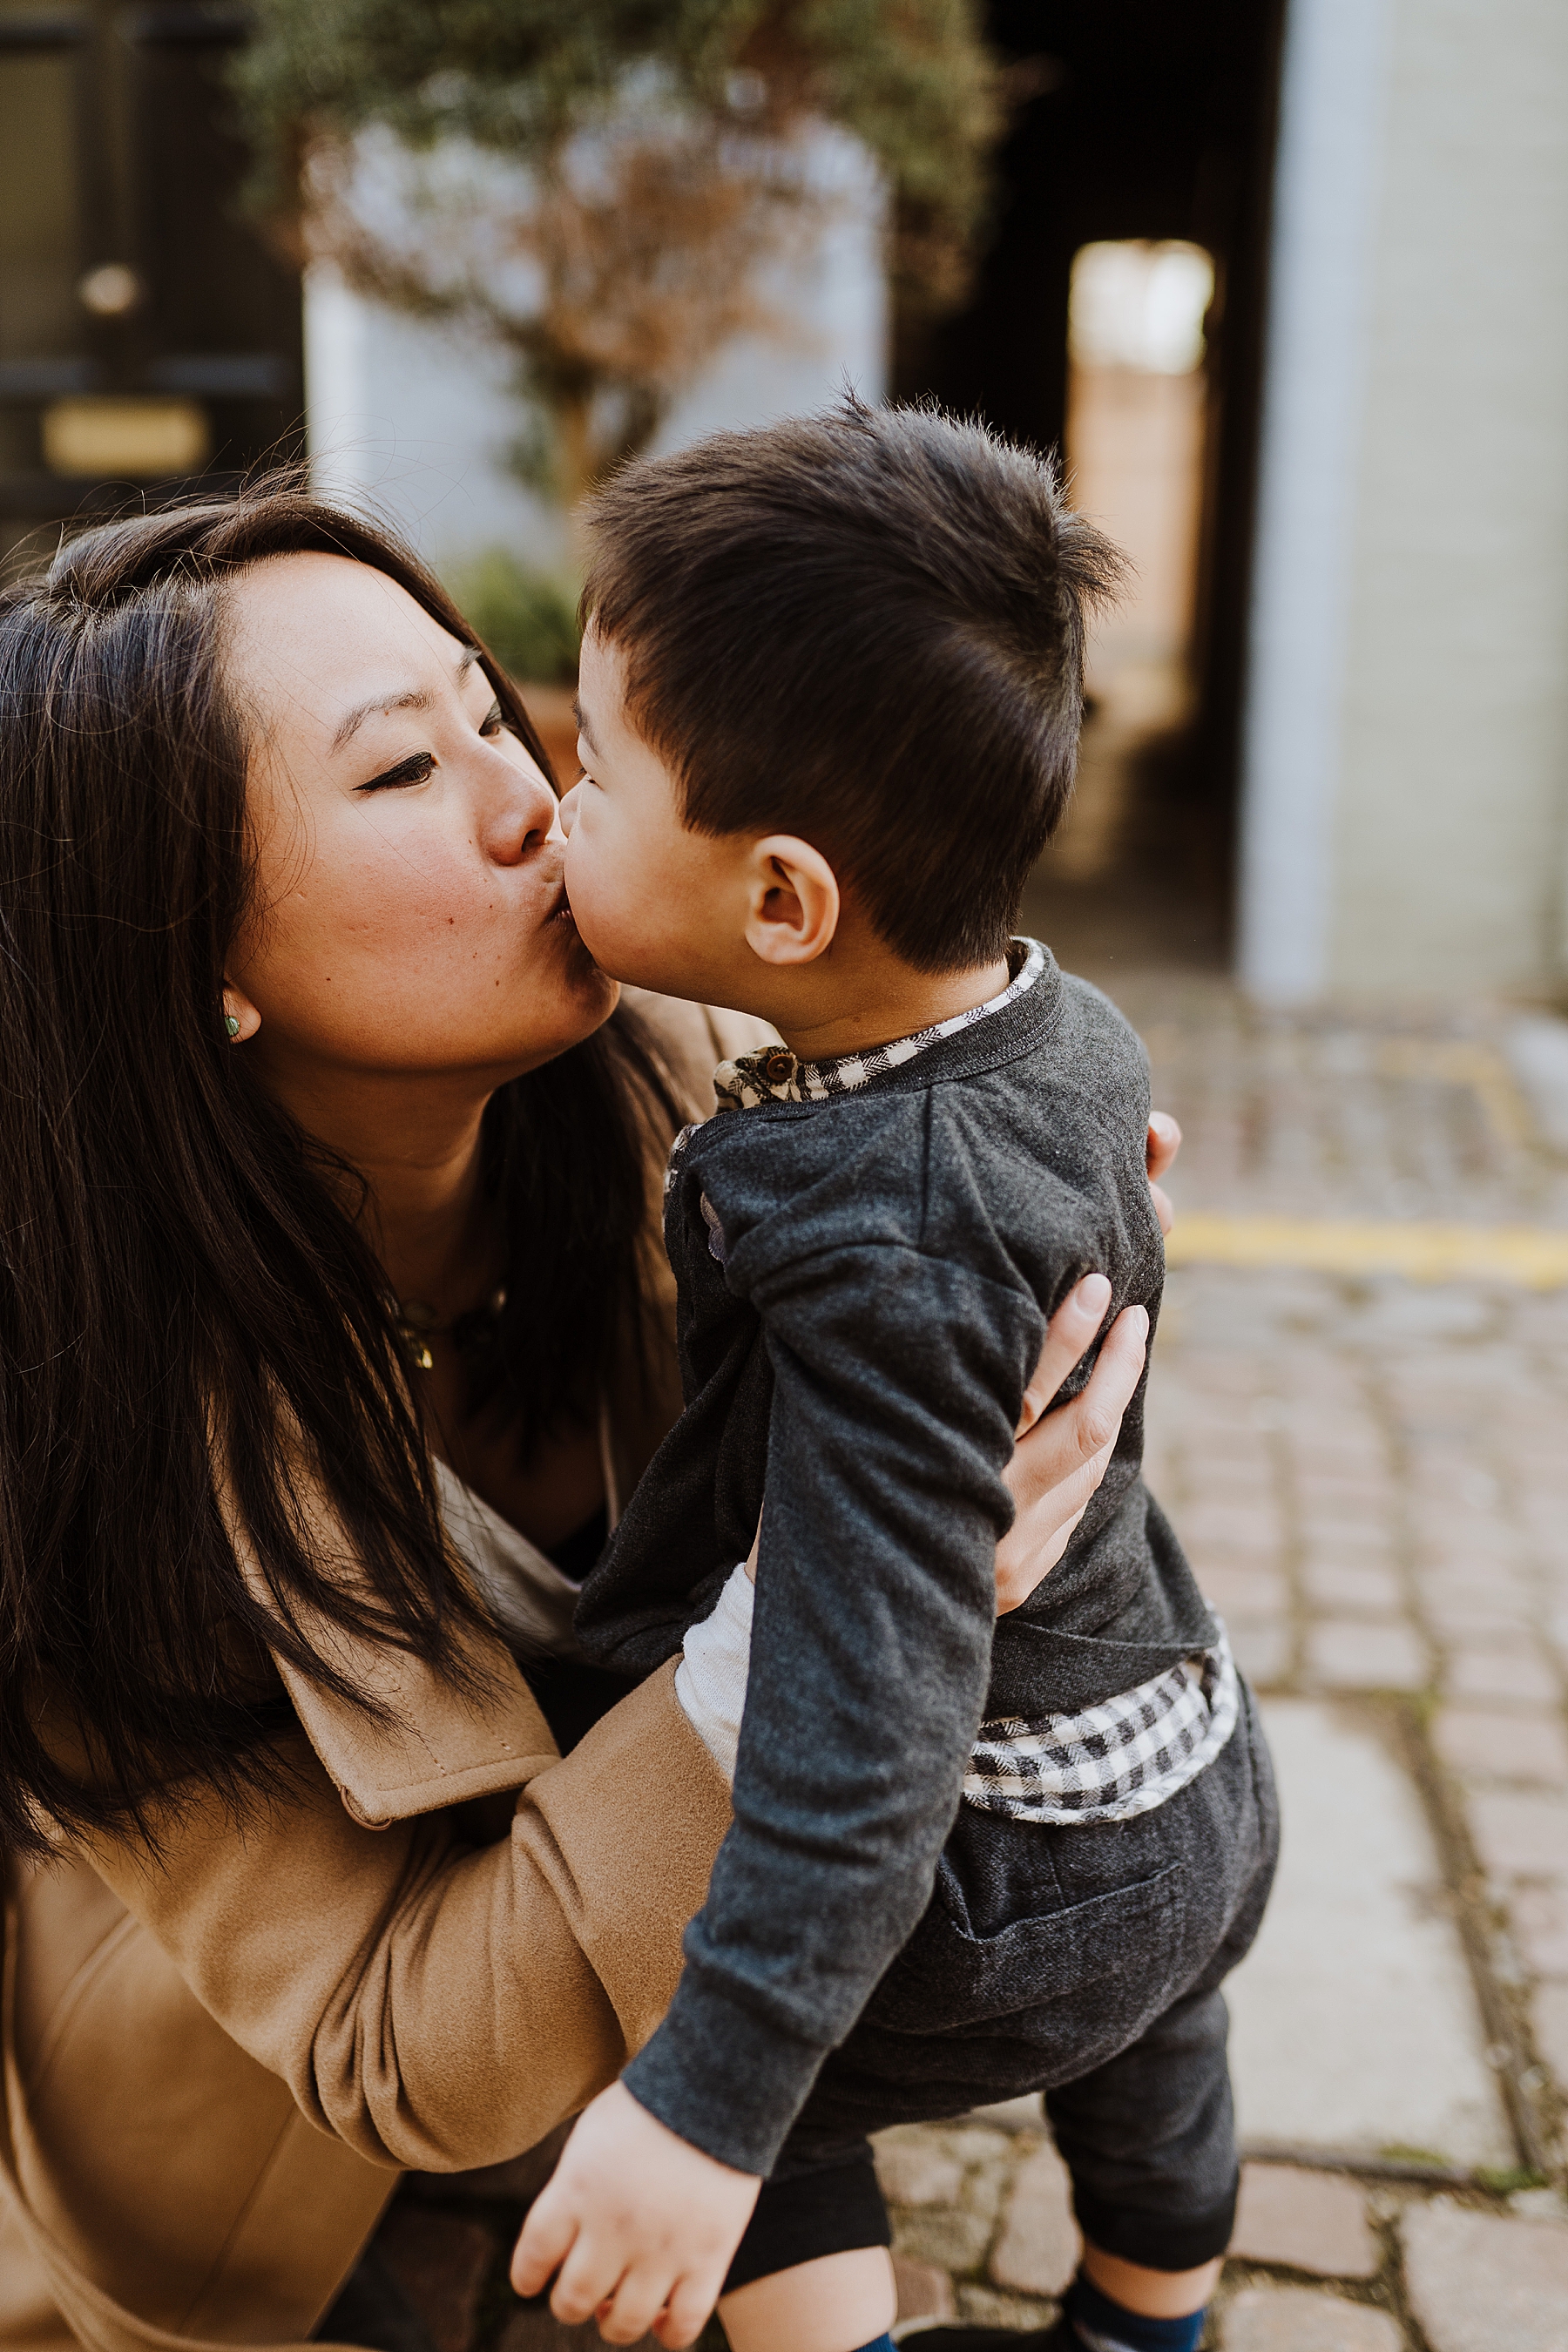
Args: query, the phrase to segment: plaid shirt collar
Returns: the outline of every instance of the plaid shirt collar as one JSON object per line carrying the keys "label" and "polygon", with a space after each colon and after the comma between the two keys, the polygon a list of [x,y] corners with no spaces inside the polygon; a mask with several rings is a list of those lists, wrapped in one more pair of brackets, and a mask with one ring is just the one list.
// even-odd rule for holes
{"label": "plaid shirt collar", "polygon": [[887,1071],[902,1066],[942,1040],[960,1033],[1012,1004],[1038,982],[1046,966],[1045,950],[1036,941],[1021,940],[1013,942],[1015,954],[1023,951],[1023,959],[1006,988],[992,999],[904,1038],[821,1062],[803,1062],[782,1043],[720,1064],[714,1083],[719,1111],[752,1108],[768,1102],[821,1101],[859,1088]]}

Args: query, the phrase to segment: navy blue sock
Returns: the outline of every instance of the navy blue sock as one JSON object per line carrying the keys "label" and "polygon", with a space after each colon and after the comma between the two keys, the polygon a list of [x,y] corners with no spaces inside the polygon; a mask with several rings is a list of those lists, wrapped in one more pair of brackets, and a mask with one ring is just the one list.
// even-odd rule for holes
{"label": "navy blue sock", "polygon": [[895,2352],[894,2343],[889,2334],[886,2333],[859,2348],[858,2352]]}
{"label": "navy blue sock", "polygon": [[1205,2309],[1180,2318],[1153,2318],[1132,2313],[1102,2294],[1080,2273],[1070,2285],[1064,2302],[1064,2313],[1088,2352],[1197,2352],[1205,2326]]}

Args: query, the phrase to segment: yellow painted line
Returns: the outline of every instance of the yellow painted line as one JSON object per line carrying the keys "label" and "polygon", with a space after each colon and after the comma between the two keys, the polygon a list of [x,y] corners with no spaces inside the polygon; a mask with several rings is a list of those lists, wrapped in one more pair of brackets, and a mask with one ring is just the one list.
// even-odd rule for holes
{"label": "yellow painted line", "polygon": [[1568,1285],[1568,1230],[1514,1225],[1488,1227],[1440,1222],[1402,1223],[1215,1214],[1181,1211],[1166,1245],[1167,1264],[1311,1269],[1342,1274],[1389,1273],[1426,1283],[1467,1279],[1502,1281],[1542,1290]]}

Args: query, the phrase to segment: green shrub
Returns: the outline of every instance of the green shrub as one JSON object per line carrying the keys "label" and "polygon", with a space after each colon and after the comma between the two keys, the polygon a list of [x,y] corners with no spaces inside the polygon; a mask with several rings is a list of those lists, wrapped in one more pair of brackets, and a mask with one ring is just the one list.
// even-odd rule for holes
{"label": "green shrub", "polygon": [[457,604],[504,667],[517,679],[542,684],[573,685],[576,680],[580,641],[574,591],[557,576],[529,568],[507,549],[492,548],[452,571],[446,582]]}

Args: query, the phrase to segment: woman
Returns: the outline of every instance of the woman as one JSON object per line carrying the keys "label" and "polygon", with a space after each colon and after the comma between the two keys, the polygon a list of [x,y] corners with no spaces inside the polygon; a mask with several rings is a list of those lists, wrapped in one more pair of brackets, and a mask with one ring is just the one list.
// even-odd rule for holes
{"label": "woman", "polygon": [[[0,1322],[0,1834],[8,1849],[0,2346],[127,2347],[301,2337],[327,2307],[403,2168],[464,2168],[530,2147],[615,2074],[658,2018],[726,1820],[726,1788],[661,1674],[613,1706],[570,1656],[571,1590],[674,1409],[655,1238],[658,1166],[733,1031],[689,1007],[621,1013],[570,923],[542,755],[514,691],[414,560],[363,525],[285,489],[99,528],[0,599],[0,1025],[6,1086]],[[1014,1465],[1020,1520],[998,1561],[1002,1603],[1016,1604],[1066,1544],[1141,1370],[1142,1331],[1118,1327],[1088,1391],[1039,1424]],[[1040,1378],[1048,1395],[1091,1339],[1104,1303],[1091,1276],[1054,1324]],[[512,1664],[500,1630],[521,1650],[567,1757]]]}

